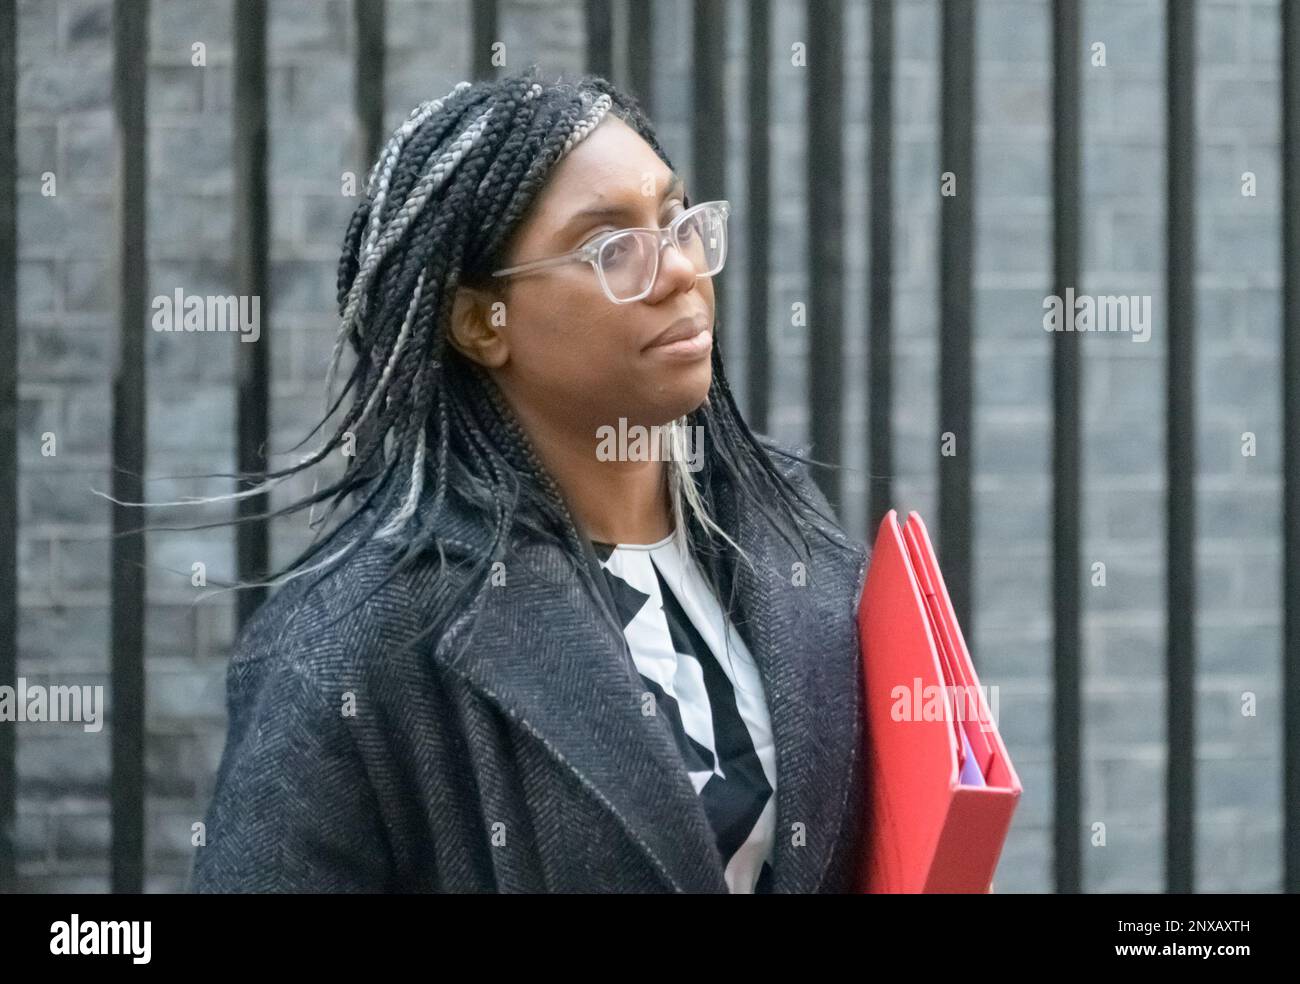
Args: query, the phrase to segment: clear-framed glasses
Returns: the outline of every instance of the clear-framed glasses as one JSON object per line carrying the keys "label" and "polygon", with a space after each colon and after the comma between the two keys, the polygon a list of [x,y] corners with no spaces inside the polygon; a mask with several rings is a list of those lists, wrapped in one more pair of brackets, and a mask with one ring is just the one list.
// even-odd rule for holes
{"label": "clear-framed glasses", "polygon": [[727,218],[731,209],[728,201],[718,200],[694,205],[677,216],[663,229],[633,228],[611,231],[566,254],[532,261],[493,272],[492,277],[512,276],[570,262],[587,262],[592,265],[602,288],[611,301],[617,304],[630,303],[642,299],[650,293],[657,277],[664,245],[673,245],[694,265],[697,279],[716,275],[724,266],[727,249]]}

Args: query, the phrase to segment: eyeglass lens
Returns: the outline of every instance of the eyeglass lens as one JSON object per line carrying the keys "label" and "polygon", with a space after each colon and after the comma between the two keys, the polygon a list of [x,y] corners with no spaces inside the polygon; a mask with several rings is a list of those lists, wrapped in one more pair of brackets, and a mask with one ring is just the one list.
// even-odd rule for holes
{"label": "eyeglass lens", "polygon": [[[598,261],[609,289],[619,299],[631,298],[648,291],[656,271],[656,252],[660,242],[654,233],[642,230],[630,230],[606,240],[598,255]],[[718,208],[702,208],[678,227],[677,244],[682,254],[692,262],[698,276],[716,274],[721,268],[725,255],[725,216]]]}

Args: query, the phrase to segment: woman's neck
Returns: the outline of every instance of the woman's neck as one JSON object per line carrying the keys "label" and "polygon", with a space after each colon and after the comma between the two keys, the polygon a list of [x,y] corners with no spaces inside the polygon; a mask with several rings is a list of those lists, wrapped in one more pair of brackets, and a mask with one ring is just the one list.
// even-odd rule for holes
{"label": "woman's neck", "polygon": [[662,460],[628,461],[599,459],[592,449],[579,449],[556,442],[538,442],[538,454],[563,492],[581,532],[591,539],[608,543],[650,543],[659,541],[672,532],[666,465]]}
{"label": "woman's neck", "polygon": [[593,540],[609,543],[653,543],[663,539],[673,531],[667,476],[667,462],[663,460],[605,460],[597,453],[598,443],[593,427],[590,441],[580,440],[545,417],[531,413],[525,407],[513,406],[515,412],[544,466],[560,487],[580,532]]}

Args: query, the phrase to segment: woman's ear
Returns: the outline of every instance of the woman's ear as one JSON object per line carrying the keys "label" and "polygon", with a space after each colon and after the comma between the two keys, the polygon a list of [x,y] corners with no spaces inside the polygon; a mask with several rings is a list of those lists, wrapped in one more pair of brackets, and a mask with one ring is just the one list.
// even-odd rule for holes
{"label": "woman's ear", "polygon": [[509,348],[505,330],[507,325],[505,302],[501,297],[481,289],[461,284],[456,288],[449,328],[449,343],[463,355],[486,368],[499,369],[509,360]]}

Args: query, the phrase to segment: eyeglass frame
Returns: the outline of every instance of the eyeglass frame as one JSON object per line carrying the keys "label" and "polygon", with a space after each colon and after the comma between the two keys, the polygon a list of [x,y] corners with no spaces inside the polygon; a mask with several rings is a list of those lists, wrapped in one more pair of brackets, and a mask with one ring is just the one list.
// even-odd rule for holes
{"label": "eyeglass frame", "polygon": [[[615,304],[633,303],[649,295],[657,282],[662,252],[665,245],[672,245],[680,251],[676,241],[677,230],[688,217],[692,217],[700,210],[711,206],[720,208],[724,228],[731,209],[729,200],[714,200],[693,205],[674,218],[667,227],[656,229],[648,227],[632,227],[614,230],[601,234],[577,249],[555,256],[533,260],[493,272],[491,277],[512,276],[570,262],[590,262],[604,293]],[[624,299],[614,298],[599,261],[599,252],[612,237],[629,232],[650,232],[658,235],[659,241],[654,256],[654,267],[645,290],[634,297]],[[722,260],[712,273],[696,273],[696,279],[713,276],[720,272],[727,256],[727,244],[724,238]]]}

